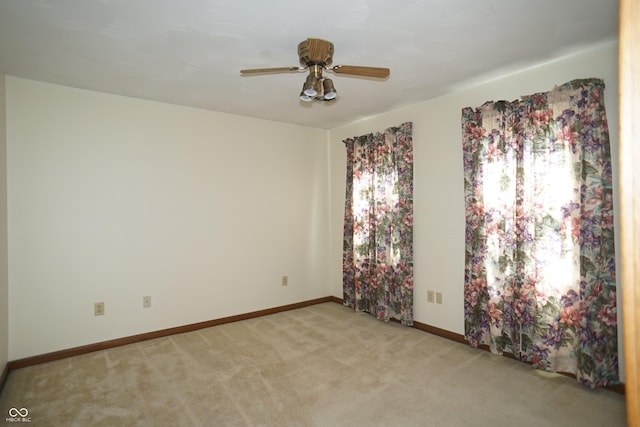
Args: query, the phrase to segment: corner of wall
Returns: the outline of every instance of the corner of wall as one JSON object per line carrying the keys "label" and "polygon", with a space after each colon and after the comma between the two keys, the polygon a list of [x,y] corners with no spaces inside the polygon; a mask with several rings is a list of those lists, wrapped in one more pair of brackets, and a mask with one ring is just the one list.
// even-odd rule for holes
{"label": "corner of wall", "polygon": [[6,161],[6,143],[7,137],[5,74],[0,70],[0,390],[1,390],[7,375],[8,349],[8,271],[7,265],[8,263],[7,252],[7,199],[6,194],[7,184]]}

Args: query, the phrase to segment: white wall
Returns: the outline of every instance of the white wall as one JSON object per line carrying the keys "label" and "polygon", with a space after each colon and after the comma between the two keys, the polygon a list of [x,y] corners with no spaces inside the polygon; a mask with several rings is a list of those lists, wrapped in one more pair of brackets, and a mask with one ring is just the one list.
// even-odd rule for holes
{"label": "white wall", "polygon": [[[464,236],[465,227],[463,189],[461,110],[465,107],[477,107],[490,100],[512,100],[524,95],[551,90],[555,86],[577,78],[597,77],[605,80],[605,105],[607,109],[615,175],[617,175],[618,127],[617,42],[611,41],[568,57],[560,58],[515,74],[504,76],[469,87],[461,87],[451,94],[406,108],[331,130],[330,137],[330,152],[332,215],[332,237],[340,236],[332,242],[331,267],[332,294],[341,297],[342,216],[344,211],[345,169],[346,157],[342,141],[346,138],[384,129],[408,121],[414,122],[414,294],[415,320],[459,334],[464,334],[463,304]],[[443,292],[443,305],[427,303],[427,289]],[[614,200],[617,208],[617,182],[614,182]]]}
{"label": "white wall", "polygon": [[[9,257],[9,360],[102,341],[326,296],[330,294],[327,265],[329,248],[327,131],[75,89],[6,76],[7,122]],[[106,315],[93,317],[93,303],[104,300]],[[152,308],[142,309],[142,296],[152,295]],[[289,286],[281,287],[281,275],[289,275]]]}
{"label": "white wall", "polygon": [[6,161],[6,130],[5,75],[0,71],[0,373],[4,369],[8,360],[9,351],[8,332],[8,279],[7,256],[7,205],[6,190],[7,184]]}
{"label": "white wall", "polygon": [[[341,276],[345,167],[343,139],[410,121],[414,122],[415,246],[415,320],[453,332],[463,334],[464,208],[460,119],[462,107],[476,107],[489,100],[510,100],[578,78],[603,77],[616,175],[617,171],[617,43],[613,41],[518,73],[459,88],[448,95],[332,130],[325,131],[74,89],[10,77],[6,77],[9,253],[9,360],[106,340],[330,295],[342,297]],[[428,289],[443,292],[443,305],[425,302]],[[93,302],[106,302],[106,316],[93,317]],[[141,309],[142,295],[152,295],[153,308]],[[280,286],[280,277],[289,274],[289,287]],[[3,331],[0,305],[0,338]]]}

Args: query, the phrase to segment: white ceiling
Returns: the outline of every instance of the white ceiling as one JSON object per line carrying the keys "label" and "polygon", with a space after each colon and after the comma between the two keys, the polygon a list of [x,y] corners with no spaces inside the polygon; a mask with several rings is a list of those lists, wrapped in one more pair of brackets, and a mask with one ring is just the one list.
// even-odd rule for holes
{"label": "white ceiling", "polygon": [[[0,0],[0,68],[8,75],[105,92],[326,129],[439,96],[469,82],[518,69],[603,41],[617,38],[618,0],[337,0],[309,1],[302,0]],[[386,81],[337,75],[332,78],[340,96],[332,104],[304,103],[297,98],[306,74],[275,74],[240,77],[239,69],[298,65],[297,44],[309,37],[325,38],[335,44],[334,64],[390,67],[391,75]]]}

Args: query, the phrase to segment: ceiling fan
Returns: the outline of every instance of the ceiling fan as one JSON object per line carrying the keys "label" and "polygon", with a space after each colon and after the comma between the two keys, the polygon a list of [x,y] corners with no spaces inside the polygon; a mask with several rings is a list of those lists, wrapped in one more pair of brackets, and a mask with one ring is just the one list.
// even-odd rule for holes
{"label": "ceiling fan", "polygon": [[298,55],[301,66],[267,68],[247,69],[240,70],[241,75],[248,75],[272,73],[300,72],[308,70],[308,74],[300,94],[300,99],[305,102],[318,101],[332,101],[336,99],[337,93],[332,80],[323,76],[323,71],[346,75],[384,79],[390,75],[389,68],[363,66],[341,65],[330,66],[333,60],[334,46],[331,42],[316,38],[308,38],[298,44]]}

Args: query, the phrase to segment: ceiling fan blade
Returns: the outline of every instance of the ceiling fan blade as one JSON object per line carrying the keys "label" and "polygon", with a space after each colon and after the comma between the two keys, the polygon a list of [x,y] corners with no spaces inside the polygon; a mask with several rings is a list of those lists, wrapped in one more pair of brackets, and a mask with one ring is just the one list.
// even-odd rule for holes
{"label": "ceiling fan blade", "polygon": [[389,76],[390,72],[389,68],[375,67],[361,66],[341,65],[337,65],[332,68],[333,72],[338,74],[342,74],[358,76],[380,78],[385,78]]}
{"label": "ceiling fan blade", "polygon": [[255,74],[278,73],[291,72],[295,72],[303,70],[295,65],[290,67],[282,67],[266,68],[246,69],[240,70],[240,73],[244,75]]}

